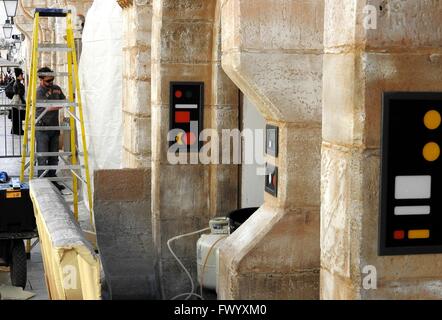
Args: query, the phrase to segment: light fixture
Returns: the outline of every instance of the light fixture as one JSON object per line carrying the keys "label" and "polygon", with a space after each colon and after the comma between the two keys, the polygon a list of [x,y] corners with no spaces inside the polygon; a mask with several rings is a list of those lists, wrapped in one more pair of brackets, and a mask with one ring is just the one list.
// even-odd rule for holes
{"label": "light fixture", "polygon": [[15,17],[16,15],[17,8],[18,4],[18,0],[3,0],[7,17]]}
{"label": "light fixture", "polygon": [[16,47],[14,48],[17,48],[17,50],[20,50],[21,45],[23,40],[22,41],[22,37],[23,35],[21,34],[14,34],[13,33],[12,38],[14,41],[12,41],[12,45]]}
{"label": "light fixture", "polygon": [[11,25],[10,20],[6,20],[4,26],[3,24],[3,29],[4,35],[6,39],[10,39],[12,34],[13,28],[12,23]]}

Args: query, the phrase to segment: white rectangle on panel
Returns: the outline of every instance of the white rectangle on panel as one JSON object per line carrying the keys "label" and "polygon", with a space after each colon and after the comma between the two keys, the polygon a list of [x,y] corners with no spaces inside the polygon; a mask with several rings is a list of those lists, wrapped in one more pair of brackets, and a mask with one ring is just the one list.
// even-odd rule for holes
{"label": "white rectangle on panel", "polygon": [[427,199],[431,198],[431,176],[397,176],[395,182],[395,199]]}
{"label": "white rectangle on panel", "polygon": [[429,215],[430,213],[430,206],[399,206],[394,208],[394,213],[396,216],[411,215]]}
{"label": "white rectangle on panel", "polygon": [[176,104],[175,107],[177,109],[197,109],[198,107],[198,105],[196,104]]}

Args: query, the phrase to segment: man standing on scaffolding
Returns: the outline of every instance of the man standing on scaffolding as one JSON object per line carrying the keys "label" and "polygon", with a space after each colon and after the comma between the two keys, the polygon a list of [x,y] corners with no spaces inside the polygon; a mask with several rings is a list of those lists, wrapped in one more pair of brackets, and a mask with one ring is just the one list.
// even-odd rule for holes
{"label": "man standing on scaffolding", "polygon": [[[54,78],[52,75],[48,76],[47,73],[54,73],[49,67],[43,67],[38,70],[38,76],[40,80],[40,84],[37,90],[37,101],[48,100],[65,100],[66,98],[59,86],[54,84]],[[48,131],[36,131],[37,152],[59,152],[59,142],[60,130],[52,130]],[[62,107],[50,107],[46,108],[37,108],[37,119],[47,108],[47,113],[38,121],[37,126],[59,126],[59,111]],[[52,156],[50,157],[38,157],[38,165],[41,166],[58,166],[58,156]],[[49,170],[45,176],[46,177],[56,177],[56,170]],[[65,189],[64,186],[54,181],[53,184],[61,191]],[[38,176],[41,176],[44,172],[44,170],[38,170]]]}

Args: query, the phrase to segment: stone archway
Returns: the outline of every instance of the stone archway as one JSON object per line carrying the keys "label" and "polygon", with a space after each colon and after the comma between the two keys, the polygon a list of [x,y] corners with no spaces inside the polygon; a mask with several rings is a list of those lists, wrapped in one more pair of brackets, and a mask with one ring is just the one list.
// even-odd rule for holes
{"label": "stone archway", "polygon": [[264,205],[245,223],[227,239],[220,250],[219,299],[319,299],[319,264],[320,159],[322,106],[321,101],[323,38],[323,1],[249,0],[221,0],[222,34],[222,65],[227,74],[234,82],[254,103],[269,123],[279,127],[279,157],[267,156],[267,161],[277,166],[279,175],[278,198],[266,193]]}

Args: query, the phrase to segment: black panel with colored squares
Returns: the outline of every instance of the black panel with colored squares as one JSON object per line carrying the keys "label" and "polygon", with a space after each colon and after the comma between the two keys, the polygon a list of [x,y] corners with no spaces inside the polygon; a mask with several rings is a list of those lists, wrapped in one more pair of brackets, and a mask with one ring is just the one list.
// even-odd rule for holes
{"label": "black panel with colored squares", "polygon": [[[279,128],[273,125],[267,124],[266,127],[266,153],[271,156],[277,158],[278,156],[279,132]],[[265,191],[275,197],[279,196],[278,195],[278,167],[272,165],[266,162],[265,190]]]}
{"label": "black panel with colored squares", "polygon": [[278,168],[272,165],[267,163],[266,166],[265,187],[265,191],[270,194],[277,198],[278,194]]}
{"label": "black panel with colored squares", "polygon": [[442,147],[442,93],[384,93],[383,102],[381,172],[381,196],[379,236],[379,255],[403,255],[433,253],[442,253],[442,161],[440,145]]}
{"label": "black panel with colored squares", "polygon": [[176,143],[183,146],[189,152],[199,152],[201,145],[199,137],[203,127],[204,86],[204,82],[170,82],[170,129],[175,137],[175,141],[170,141],[170,146]]}

